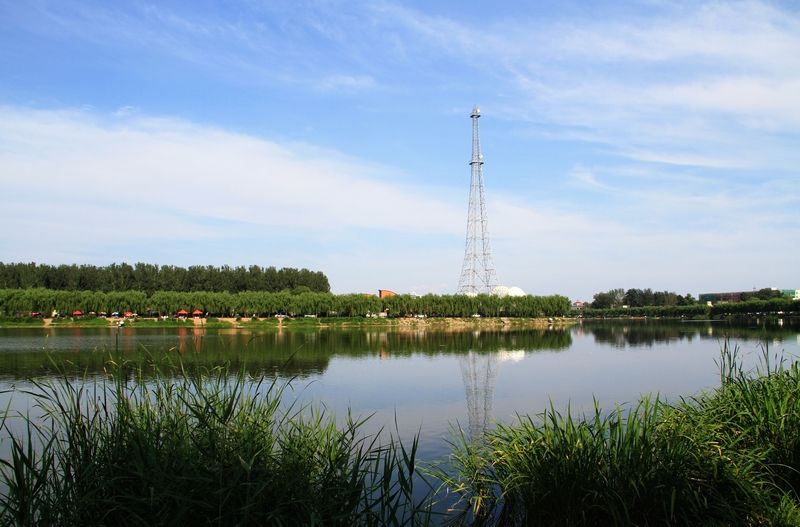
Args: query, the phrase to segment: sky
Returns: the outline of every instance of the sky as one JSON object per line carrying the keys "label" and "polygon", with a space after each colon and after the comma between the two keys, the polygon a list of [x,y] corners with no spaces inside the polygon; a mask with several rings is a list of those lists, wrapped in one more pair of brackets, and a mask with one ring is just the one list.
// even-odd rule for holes
{"label": "sky", "polygon": [[0,0],[0,261],[68,264],[253,265],[305,268],[325,272],[334,292],[455,293],[464,256],[470,172],[472,107],[479,104],[488,226],[498,282],[535,294],[563,294],[576,301],[613,288],[648,288],[686,293],[800,287],[800,4],[790,1],[627,1],[442,2],[256,0],[127,2],[55,0]]}

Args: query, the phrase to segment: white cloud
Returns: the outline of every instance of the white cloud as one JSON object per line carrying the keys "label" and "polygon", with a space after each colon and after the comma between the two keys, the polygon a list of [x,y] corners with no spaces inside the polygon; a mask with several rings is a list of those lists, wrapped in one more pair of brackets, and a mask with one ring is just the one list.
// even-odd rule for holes
{"label": "white cloud", "polygon": [[[507,159],[506,167],[522,166],[525,146],[516,133],[551,139],[561,158],[592,151],[553,178],[567,184],[548,188],[552,202],[533,197],[488,195],[496,264],[501,280],[531,292],[561,292],[580,297],[607,287],[649,287],[693,291],[768,285],[796,286],[798,224],[800,148],[800,18],[795,9],[770,2],[638,3],[635,16],[613,8],[604,17],[562,15],[557,8],[508,19],[433,15],[389,2],[362,4],[316,4],[305,9],[270,3],[244,3],[241,18],[213,11],[80,3],[36,4],[27,31],[46,32],[48,38],[104,45],[172,65],[183,61],[218,83],[304,91],[300,94],[266,90],[266,95],[305,108],[329,102],[331,94],[358,94],[358,103],[380,111],[403,109],[410,99],[424,98],[431,115],[474,97],[515,129],[505,135],[520,146],[519,159]],[[149,116],[146,110],[124,107],[109,116],[92,110],[46,111],[0,107],[0,222],[7,227],[0,242],[0,260],[106,261],[124,256],[147,260],[153,244],[212,247],[192,263],[232,257],[233,262],[299,265],[297,257],[327,272],[338,291],[375,289],[453,291],[460,267],[466,213],[465,188],[403,184],[403,168],[373,164],[337,151],[261,138],[178,119]],[[389,142],[406,140],[389,124],[363,143],[366,152],[382,151]],[[367,98],[385,93],[397,95],[398,102]],[[426,138],[425,121],[420,116],[418,138]],[[764,275],[776,283],[761,284]]]}
{"label": "white cloud", "polygon": [[[376,165],[310,145],[286,144],[175,119],[135,114],[109,117],[85,111],[43,111],[3,106],[0,110],[0,224],[8,226],[0,243],[0,261],[105,262],[124,259],[160,263],[256,263],[314,267],[327,273],[336,292],[369,291],[380,287],[404,291],[451,293],[456,288],[462,255],[466,208],[462,192],[447,187],[402,185],[395,168]],[[797,219],[768,207],[784,196],[782,205],[796,206],[797,182],[776,180],[747,195],[734,185],[727,191],[715,190],[714,180],[679,174],[672,176],[624,167],[582,167],[576,172],[585,192],[601,191],[614,196],[623,210],[607,206],[573,210],[559,203],[539,203],[523,196],[488,196],[489,223],[499,280],[535,294],[559,293],[582,298],[605,287],[648,287],[693,291],[742,286],[734,279],[758,282],[765,257],[784,247],[770,264],[774,278],[782,286],[799,263],[797,252],[785,239],[800,235]],[[665,184],[647,187],[629,185],[661,178]],[[695,194],[681,190],[688,184],[699,188]]]}
{"label": "white cloud", "polygon": [[[573,298],[591,299],[592,293],[615,288],[647,287],[683,293],[761,287],[792,287],[797,279],[793,269],[800,264],[800,253],[786,243],[800,234],[800,228],[795,220],[790,226],[777,227],[766,210],[763,219],[751,216],[748,209],[736,208],[742,203],[723,196],[723,201],[708,204],[701,198],[677,207],[670,200],[683,201],[677,196],[667,197],[668,204],[662,203],[654,193],[625,219],[611,211],[587,210],[573,213],[541,204],[525,204],[504,197],[490,204],[495,254],[499,279],[505,284],[520,285],[531,294],[566,294]],[[706,224],[709,217],[725,207],[725,199],[729,205],[728,212],[722,225]],[[675,218],[675,225],[668,225],[670,218]],[[652,223],[654,217],[661,219]]]}
{"label": "white cloud", "polygon": [[648,4],[646,14],[632,15],[609,11],[604,17],[560,17],[558,13],[538,19],[533,7],[529,17],[486,21],[481,27],[396,6],[390,10],[392,20],[425,41],[431,52],[453,57],[516,88],[517,94],[499,99],[502,116],[510,121],[528,120],[538,124],[545,122],[562,128],[557,134],[564,139],[602,143],[617,154],[643,161],[692,166],[794,170],[800,161],[795,145],[800,131],[800,43],[800,14],[760,1]]}
{"label": "white cloud", "polygon": [[658,86],[651,89],[648,95],[652,98],[652,103],[667,106],[678,106],[731,114],[743,117],[755,116],[760,118],[748,123],[755,128],[760,121],[775,123],[783,122],[787,127],[795,128],[800,126],[800,99],[797,95],[800,91],[800,78],[782,79],[754,78],[750,76],[729,76],[720,79],[700,80],[685,84],[677,84],[664,87]]}
{"label": "white cloud", "polygon": [[[338,261],[331,277],[338,291],[363,290],[368,276],[384,274],[388,268],[412,281],[404,290],[427,279],[419,274],[404,272],[398,263],[432,255],[430,238],[444,237],[460,248],[463,231],[463,204],[454,202],[441,187],[419,187],[402,184],[395,168],[380,166],[309,145],[280,143],[175,119],[150,117],[138,114],[106,117],[83,111],[41,111],[0,106],[0,223],[9,227],[0,244],[0,261],[88,262],[106,263],[123,259],[176,263],[259,263],[294,266],[312,265],[327,272]],[[170,245],[193,252],[181,258]],[[212,247],[224,247],[225,254],[209,254]],[[410,247],[403,238],[416,238]],[[359,261],[359,252],[369,256]],[[362,273],[353,271],[367,265]]]}
{"label": "white cloud", "polygon": [[445,200],[433,197],[424,191],[390,181],[393,170],[304,145],[280,143],[168,118],[136,117],[105,120],[83,112],[30,111],[6,108],[0,110],[0,133],[5,146],[0,153],[5,191],[33,203],[43,195],[64,204],[89,202],[96,206],[120,202],[145,214],[157,211],[183,216],[282,227],[374,228],[380,230],[419,231],[423,228],[407,219],[414,213],[432,219],[425,232],[453,234],[455,225],[460,223],[461,211]]}

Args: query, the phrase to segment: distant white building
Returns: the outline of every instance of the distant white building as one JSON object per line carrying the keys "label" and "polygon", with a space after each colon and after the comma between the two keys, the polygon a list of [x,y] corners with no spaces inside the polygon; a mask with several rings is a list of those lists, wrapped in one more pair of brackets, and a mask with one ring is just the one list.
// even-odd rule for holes
{"label": "distant white building", "polygon": [[502,297],[500,298],[505,297],[509,295],[509,288],[505,286],[501,285],[498,285],[493,288],[491,293],[493,296]]}
{"label": "distant white building", "polygon": [[499,285],[492,289],[491,295],[503,298],[508,296],[513,297],[525,296],[526,293],[520,288],[515,286],[510,287]]}

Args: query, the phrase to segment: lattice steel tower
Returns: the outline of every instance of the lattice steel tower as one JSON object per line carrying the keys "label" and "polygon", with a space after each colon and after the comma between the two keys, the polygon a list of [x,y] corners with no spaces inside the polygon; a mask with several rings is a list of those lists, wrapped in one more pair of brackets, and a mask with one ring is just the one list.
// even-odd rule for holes
{"label": "lattice steel tower", "polygon": [[471,172],[471,179],[465,253],[457,294],[467,294],[490,293],[497,282],[491,254],[484,191],[482,167],[484,162],[480,150],[479,127],[480,110],[476,105],[471,112],[472,126],[472,158],[470,162]]}

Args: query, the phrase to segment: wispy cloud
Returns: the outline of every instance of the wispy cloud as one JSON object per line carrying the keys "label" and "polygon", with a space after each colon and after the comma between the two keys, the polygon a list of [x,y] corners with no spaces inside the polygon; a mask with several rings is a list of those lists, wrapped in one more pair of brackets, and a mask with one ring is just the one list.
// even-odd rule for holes
{"label": "wispy cloud", "polygon": [[376,87],[375,79],[369,76],[361,75],[332,75],[321,80],[318,87],[323,91],[341,91],[354,92],[373,89]]}
{"label": "wispy cloud", "polygon": [[[686,290],[757,285],[794,285],[800,254],[788,241],[799,237],[800,97],[800,15],[793,4],[763,1],[642,2],[594,7],[584,3],[499,7],[479,17],[470,6],[452,11],[396,2],[238,2],[218,10],[214,4],[111,4],[95,0],[0,4],[0,27],[25,34],[29,48],[8,46],[22,58],[30,49],[46,65],[55,46],[76,53],[77,80],[48,70],[41,77],[64,91],[44,89],[38,76],[28,75],[23,58],[15,63],[17,79],[2,83],[13,101],[47,101],[53,111],[10,106],[0,107],[0,223],[15,225],[0,241],[0,259],[36,258],[89,261],[149,254],[196,263],[213,257],[291,265],[314,264],[330,273],[337,289],[454,290],[463,249],[467,191],[445,167],[463,167],[469,137],[452,165],[447,159],[462,127],[468,133],[464,106],[480,101],[494,132],[483,137],[503,147],[502,171],[505,194],[489,190],[490,223],[501,281],[535,292],[579,293],[623,285]],[[85,86],[106,86],[96,72],[119,74],[113,97]],[[766,276],[759,267],[777,245],[785,248]],[[173,83],[177,91],[161,99],[157,90]],[[457,106],[458,122],[442,126]],[[762,275],[778,283],[760,284]]]}
{"label": "wispy cloud", "polygon": [[425,40],[436,52],[455,56],[516,86],[517,101],[498,100],[508,120],[530,119],[534,123],[548,122],[561,127],[561,137],[603,143],[625,157],[662,163],[714,167],[792,169],[800,160],[800,155],[791,146],[800,134],[800,54],[800,16],[796,11],[761,2],[689,3],[649,4],[647,16],[610,13],[608,17],[571,19],[524,17],[513,20],[489,21],[480,27],[395,6],[391,11],[395,21]]}
{"label": "wispy cloud", "polygon": [[[179,261],[220,260],[224,263],[246,263],[255,261],[298,266],[309,261],[328,270],[327,260],[342,261],[347,254],[351,268],[332,270],[348,277],[338,281],[338,290],[362,289],[365,276],[381,274],[404,260],[429,257],[445,238],[460,248],[463,234],[463,206],[436,187],[422,188],[401,183],[396,170],[309,145],[271,141],[177,119],[134,114],[105,115],[75,110],[45,111],[0,106],[0,182],[4,190],[0,206],[0,223],[14,226],[0,244],[0,260],[89,261],[141,258],[147,252],[163,263],[170,258],[170,244],[188,251]],[[353,269],[365,264],[354,256],[362,252],[372,253],[367,261],[381,260],[374,270],[353,277]],[[428,280],[406,271],[410,284],[403,289]],[[211,247],[225,247],[223,254],[208,255]]]}
{"label": "wispy cloud", "polygon": [[640,218],[639,222],[659,230],[690,231],[700,223],[730,232],[736,232],[745,217],[748,226],[770,230],[777,223],[788,223],[800,229],[800,218],[793,213],[800,205],[800,181],[789,176],[766,178],[754,184],[745,178],[699,175],[690,170],[682,172],[651,167],[615,165],[611,166],[578,167],[573,172],[574,187],[585,193],[601,194],[606,197],[603,209],[618,219],[636,217]]}
{"label": "wispy cloud", "polygon": [[119,47],[152,53],[157,59],[172,58],[191,65],[212,77],[249,85],[291,85],[299,89],[316,88],[331,92],[339,90],[346,94],[374,87],[377,81],[369,74],[368,61],[358,59],[350,31],[358,26],[359,20],[347,20],[342,11],[320,5],[316,9],[288,10],[279,4],[243,3],[237,9],[217,10],[212,6],[189,10],[158,4],[120,5],[103,2],[68,2],[41,2],[29,7],[37,12],[37,16],[22,17],[19,22],[28,30],[48,38],[82,41],[107,47]]}
{"label": "wispy cloud", "polygon": [[[113,203],[119,200],[146,213],[156,210],[182,215],[268,226],[292,227],[367,228],[450,234],[460,231],[461,213],[443,197],[432,196],[429,192],[390,181],[394,169],[352,159],[341,154],[303,144],[283,144],[175,119],[144,116],[105,118],[83,112],[67,111],[30,111],[2,107],[0,111],[0,137],[6,146],[0,154],[5,191],[35,202],[45,196],[58,203]],[[417,212],[432,220],[424,228],[406,219]],[[397,214],[386,214],[387,203]]]}
{"label": "wispy cloud", "polygon": [[542,17],[533,8],[528,15],[512,18],[489,18],[480,25],[387,2],[345,5],[317,4],[289,12],[279,4],[244,4],[239,15],[198,9],[192,12],[151,5],[125,9],[101,3],[43,4],[38,8],[49,21],[46,31],[99,43],[120,42],[173,56],[240,82],[286,83],[331,92],[353,93],[386,84],[413,83],[417,76],[436,78],[438,57],[446,57],[452,69],[454,61],[500,82],[506,95],[495,102],[509,120],[527,119],[558,125],[564,137],[600,142],[635,158],[682,165],[745,167],[772,162],[783,169],[800,160],[800,156],[782,156],[778,163],[770,144],[787,147],[780,137],[748,154],[750,159],[741,159],[742,143],[750,143],[766,134],[790,134],[796,141],[800,121],[800,15],[793,9],[762,1],[726,2],[645,3],[633,14],[609,10],[601,17],[560,16],[557,11]]}
{"label": "wispy cloud", "polygon": [[[756,286],[760,287],[794,283],[797,279],[790,267],[800,264],[800,255],[792,247],[776,256],[775,247],[785,247],[786,241],[800,234],[800,228],[796,221],[780,226],[766,217],[758,221],[749,221],[750,214],[737,207],[741,202],[726,195],[720,196],[714,204],[700,199],[682,203],[682,207],[672,207],[681,197],[671,196],[663,203],[654,193],[640,208],[618,215],[592,209],[572,213],[543,204],[521,203],[513,198],[503,197],[490,202],[496,261],[502,262],[502,280],[541,293],[567,292],[572,298],[592,299],[590,293],[614,288],[647,287],[693,293]],[[709,222],[708,207],[723,208],[727,203],[730,207],[725,216],[728,220],[739,220],[719,225]],[[664,217],[674,220],[672,228],[664,229]]]}
{"label": "wispy cloud", "polygon": [[[140,259],[148,253],[160,263],[253,263],[312,265],[330,274],[337,292],[391,287],[401,291],[454,291],[462,252],[466,213],[463,188],[403,185],[396,168],[377,165],[311,145],[283,143],[172,118],[141,114],[106,115],[80,110],[45,111],[0,106],[0,182],[4,190],[0,203],[0,223],[14,226],[0,242],[0,260],[104,262],[122,259]],[[574,174],[589,194],[601,191],[624,203],[624,213],[591,207],[579,209],[494,193],[489,199],[490,224],[501,281],[537,293],[558,292],[576,296],[600,286],[586,274],[587,267],[613,285],[673,288],[701,288],[685,275],[691,266],[675,253],[694,255],[690,261],[720,269],[735,259],[738,266],[754,264],[786,237],[800,235],[798,220],[774,211],[755,216],[780,195],[797,196],[797,183],[779,179],[752,195],[738,195],[736,185],[725,191],[714,190],[713,180],[683,176],[700,190],[694,195],[670,189],[670,181],[650,188],[634,184],[658,175],[620,167],[584,167]],[[780,257],[798,263],[796,250]],[[770,226],[782,221],[781,231]],[[646,280],[658,276],[658,284]]]}

